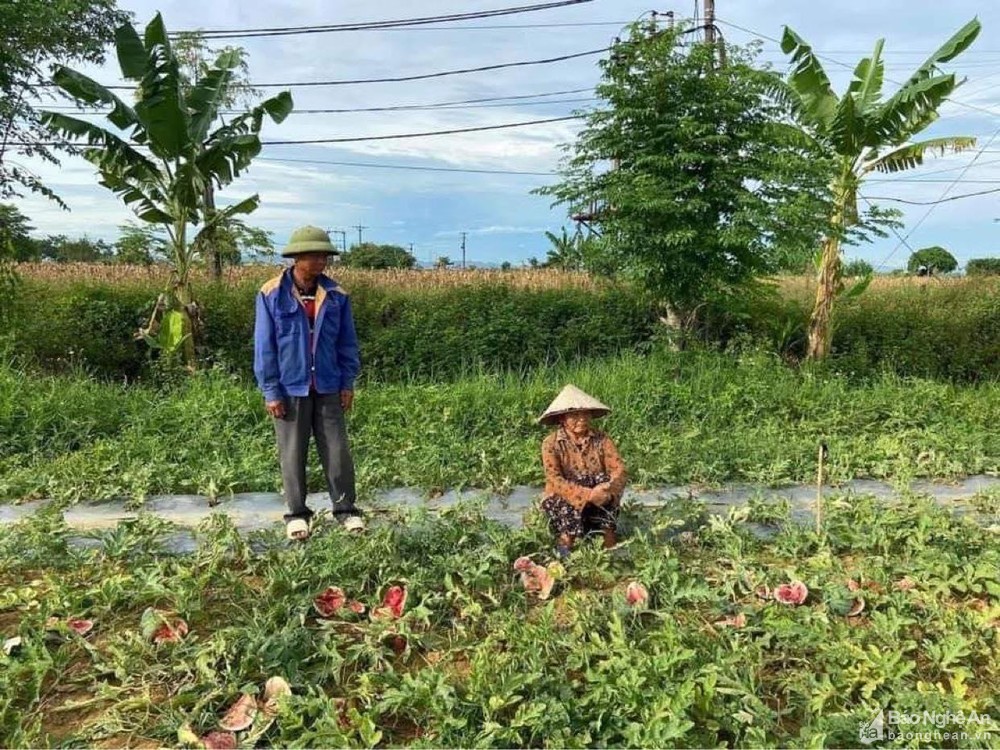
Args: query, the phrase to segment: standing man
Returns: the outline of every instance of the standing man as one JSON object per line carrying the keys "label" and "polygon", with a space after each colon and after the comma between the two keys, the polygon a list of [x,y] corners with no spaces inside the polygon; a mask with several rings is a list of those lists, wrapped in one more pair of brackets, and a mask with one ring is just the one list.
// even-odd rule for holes
{"label": "standing man", "polygon": [[310,436],[314,435],[333,505],[333,513],[348,530],[362,531],[365,526],[357,509],[354,465],[349,449],[344,413],[352,408],[355,381],[360,371],[359,350],[348,293],[324,273],[330,255],[339,254],[323,229],[306,225],[294,231],[281,256],[293,258],[293,265],[263,285],[256,300],[254,372],[269,415],[274,419],[286,506],[286,531],[288,539],[307,540],[313,511],[306,504],[306,466]]}

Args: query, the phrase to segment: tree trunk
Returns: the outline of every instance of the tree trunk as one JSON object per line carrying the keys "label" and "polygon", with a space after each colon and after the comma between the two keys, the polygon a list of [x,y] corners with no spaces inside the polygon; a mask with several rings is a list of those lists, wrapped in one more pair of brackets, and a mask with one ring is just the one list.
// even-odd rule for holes
{"label": "tree trunk", "polygon": [[[223,267],[222,257],[215,236],[214,230],[210,230],[205,239],[211,258],[211,271],[213,280],[217,282],[221,280]],[[204,218],[207,223],[215,212],[214,193],[214,187],[210,180],[206,183],[204,196],[205,208]]]}
{"label": "tree trunk", "polygon": [[664,302],[661,307],[662,313],[659,317],[659,321],[670,331],[667,340],[668,348],[672,351],[682,351],[686,349],[688,334],[694,316],[686,314],[669,302]]}
{"label": "tree trunk", "polygon": [[834,210],[831,220],[829,235],[824,242],[818,275],[816,298],[809,325],[807,358],[813,360],[824,360],[830,353],[832,341],[832,316],[835,296],[840,291],[841,277],[841,242],[848,214],[857,212],[851,210],[856,199],[851,178],[853,176],[848,166],[833,184]]}
{"label": "tree trunk", "polygon": [[176,226],[174,239],[175,271],[175,278],[173,283],[171,307],[177,310],[181,316],[183,337],[180,348],[184,363],[188,370],[193,372],[196,368],[196,350],[195,346],[196,322],[191,314],[196,308],[190,283],[191,257],[191,248],[188,247],[186,238],[187,226],[187,217],[185,213]]}
{"label": "tree trunk", "polygon": [[816,298],[810,321],[807,358],[817,360],[825,359],[829,355],[832,341],[832,315],[834,298],[839,284],[841,267],[840,258],[840,242],[838,237],[830,237],[824,243],[818,278]]}

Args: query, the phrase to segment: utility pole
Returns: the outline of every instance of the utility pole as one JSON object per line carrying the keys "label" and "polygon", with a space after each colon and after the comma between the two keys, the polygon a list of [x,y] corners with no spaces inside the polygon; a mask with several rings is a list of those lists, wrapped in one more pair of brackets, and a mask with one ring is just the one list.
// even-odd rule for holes
{"label": "utility pole", "polygon": [[346,230],[334,229],[329,230],[331,234],[339,234],[341,237],[342,251],[345,252],[347,251],[346,238]]}
{"label": "utility pole", "polygon": [[717,39],[717,31],[715,23],[715,0],[705,0],[705,41],[709,46],[710,52],[712,56],[710,64],[714,67],[716,50],[718,53],[718,62],[720,67],[726,67],[726,50],[724,42]]}
{"label": "utility pole", "polygon": [[715,24],[715,0],[705,0],[705,41],[710,45],[714,45],[716,41]]}
{"label": "utility pole", "polygon": [[362,244],[362,234],[363,230],[370,227],[358,224],[360,225],[352,225],[352,229],[353,228],[357,229],[358,233],[358,245]]}
{"label": "utility pole", "polygon": [[462,257],[462,268],[465,269],[466,267],[466,232],[463,231],[461,234],[462,241],[461,245]]}

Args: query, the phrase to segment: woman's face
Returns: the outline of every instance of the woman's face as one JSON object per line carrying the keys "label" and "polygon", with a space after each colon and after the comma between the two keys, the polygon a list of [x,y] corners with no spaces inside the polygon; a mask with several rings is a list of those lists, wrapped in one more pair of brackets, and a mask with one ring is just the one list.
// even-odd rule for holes
{"label": "woman's face", "polygon": [[573,434],[583,434],[589,430],[591,416],[589,412],[583,411],[578,412],[572,412],[562,416],[562,423],[566,430]]}

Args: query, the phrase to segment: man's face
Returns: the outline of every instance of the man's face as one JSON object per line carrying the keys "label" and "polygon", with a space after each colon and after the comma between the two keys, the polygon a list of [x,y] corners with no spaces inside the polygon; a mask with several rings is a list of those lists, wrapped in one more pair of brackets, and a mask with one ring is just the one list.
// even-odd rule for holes
{"label": "man's face", "polygon": [[326,253],[316,252],[318,253],[306,253],[296,256],[295,264],[301,271],[309,276],[316,276],[322,273],[326,268],[328,261],[328,257]]}

